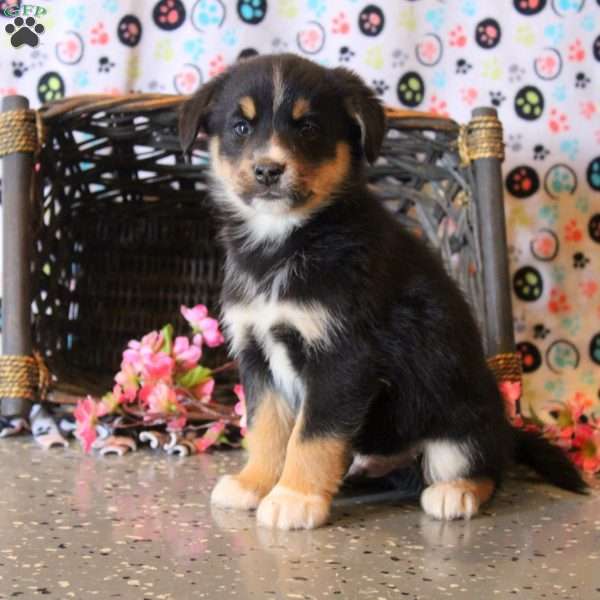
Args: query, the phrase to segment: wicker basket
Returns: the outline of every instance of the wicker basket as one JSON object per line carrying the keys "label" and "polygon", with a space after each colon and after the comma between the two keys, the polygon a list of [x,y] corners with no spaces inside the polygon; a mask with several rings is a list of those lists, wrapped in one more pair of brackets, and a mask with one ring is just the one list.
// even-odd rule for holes
{"label": "wicker basket", "polygon": [[[31,290],[33,311],[32,344],[44,357],[59,386],[95,391],[109,386],[126,341],[172,321],[183,329],[178,307],[203,302],[217,314],[222,275],[223,253],[215,239],[215,224],[207,187],[208,156],[205,143],[199,140],[189,165],[183,160],[177,136],[177,108],[184,97],[143,94],[124,96],[87,96],[68,98],[43,107],[37,114],[37,133],[44,138],[37,156],[33,209],[34,221]],[[503,239],[483,247],[481,206],[500,215],[503,228],[501,187],[489,185],[489,177],[499,179],[499,157],[492,154],[469,156],[469,131],[447,118],[389,109],[389,127],[380,160],[369,169],[368,179],[393,214],[438,248],[449,271],[460,284],[474,308],[490,354],[511,350],[512,332],[510,308],[500,324],[494,322],[485,288],[491,276],[508,289]],[[209,357],[209,362],[224,362],[222,350]],[[495,112],[482,108],[483,119],[492,119]]]}

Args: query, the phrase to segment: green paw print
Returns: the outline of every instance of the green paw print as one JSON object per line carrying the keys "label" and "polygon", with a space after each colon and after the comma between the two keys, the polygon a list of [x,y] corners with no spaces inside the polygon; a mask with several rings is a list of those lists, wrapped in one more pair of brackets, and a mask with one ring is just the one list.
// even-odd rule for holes
{"label": "green paw print", "polygon": [[63,98],[65,94],[65,90],[64,81],[58,73],[54,72],[50,72],[43,75],[39,80],[37,89],[40,102],[49,102]]}
{"label": "green paw print", "polygon": [[415,11],[413,7],[409,7],[401,11],[399,16],[398,23],[399,27],[406,30],[410,32],[416,31],[417,27],[417,20]]}
{"label": "green paw print", "polygon": [[380,70],[384,65],[384,59],[382,50],[381,46],[374,46],[376,47],[369,48],[366,54],[365,63],[374,69]]}
{"label": "green paw print", "polygon": [[533,86],[524,86],[517,94],[515,98],[515,110],[519,117],[528,120],[534,120],[540,117],[544,108],[544,99],[540,90]]}
{"label": "green paw print", "polygon": [[159,41],[156,46],[154,56],[156,60],[162,60],[166,62],[170,62],[174,57],[174,53],[171,41],[167,39]]}
{"label": "green paw print", "polygon": [[409,107],[414,107],[419,105],[423,101],[425,94],[425,90],[423,81],[420,75],[416,72],[411,71],[404,74],[400,79],[398,83],[397,90],[398,97],[402,104]]}
{"label": "green paw print", "polygon": [[482,64],[483,67],[482,76],[494,80],[498,80],[502,78],[503,72],[499,62],[497,58],[493,58],[485,61]]}
{"label": "green paw print", "polygon": [[299,12],[298,3],[294,0],[280,0],[278,4],[278,12],[281,17],[289,19],[292,19],[298,16]]}
{"label": "green paw print", "polygon": [[535,35],[534,31],[530,25],[526,24],[527,25],[521,25],[517,27],[515,37],[516,41],[526,47],[532,47],[535,43]]}
{"label": "green paw print", "polygon": [[568,331],[571,336],[576,335],[581,329],[581,321],[579,315],[574,317],[566,317],[561,320],[561,326]]}

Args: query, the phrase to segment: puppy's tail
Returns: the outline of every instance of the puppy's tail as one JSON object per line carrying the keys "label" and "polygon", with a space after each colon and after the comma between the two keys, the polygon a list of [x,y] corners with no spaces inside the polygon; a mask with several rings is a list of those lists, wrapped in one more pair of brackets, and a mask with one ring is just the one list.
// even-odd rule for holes
{"label": "puppy's tail", "polygon": [[516,454],[516,461],[526,465],[531,468],[547,481],[561,488],[578,493],[586,493],[588,486],[578,470],[569,459],[562,449],[552,444],[540,434],[519,429],[513,429],[515,438]]}

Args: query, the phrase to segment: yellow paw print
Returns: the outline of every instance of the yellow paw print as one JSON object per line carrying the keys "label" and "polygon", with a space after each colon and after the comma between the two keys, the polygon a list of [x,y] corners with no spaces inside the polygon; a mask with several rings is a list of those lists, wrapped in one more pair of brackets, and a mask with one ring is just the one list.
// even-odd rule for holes
{"label": "yellow paw print", "polygon": [[174,57],[174,53],[172,45],[170,39],[166,39],[158,42],[156,46],[154,56],[156,60],[162,60],[166,62],[172,61]]}
{"label": "yellow paw print", "polygon": [[515,206],[510,208],[508,221],[509,223],[509,227],[514,231],[518,227],[523,227],[527,228],[533,225],[532,219],[523,206]]}
{"label": "yellow paw print", "polygon": [[496,57],[483,61],[482,66],[482,76],[493,80],[497,80],[501,79],[503,72],[502,68],[497,58]]}
{"label": "yellow paw print", "polygon": [[281,17],[289,19],[295,18],[299,13],[299,9],[296,0],[279,0],[278,5],[278,13]]}
{"label": "yellow paw print", "polygon": [[365,64],[366,64],[374,69],[382,69],[384,65],[384,61],[383,52],[381,46],[374,46],[376,47],[369,48],[366,54],[365,60]]}
{"label": "yellow paw print", "polygon": [[127,76],[129,81],[134,81],[139,78],[140,74],[139,56],[131,54],[128,61],[126,69],[127,69]]}
{"label": "yellow paw print", "polygon": [[398,23],[399,27],[406,30],[410,32],[416,31],[417,27],[417,20],[414,8],[412,6],[401,11],[399,16]]}
{"label": "yellow paw print", "polygon": [[515,37],[516,41],[526,47],[532,47],[535,43],[535,33],[530,24],[524,24],[517,27]]}

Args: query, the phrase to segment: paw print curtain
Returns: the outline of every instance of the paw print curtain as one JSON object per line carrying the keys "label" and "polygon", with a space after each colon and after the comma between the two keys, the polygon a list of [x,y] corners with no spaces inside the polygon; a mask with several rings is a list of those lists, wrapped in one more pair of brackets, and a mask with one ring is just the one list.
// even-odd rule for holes
{"label": "paw print curtain", "polygon": [[466,0],[444,3],[434,0],[120,0],[36,2],[27,14],[11,9],[12,1],[0,1],[0,94],[25,94],[34,105],[66,95],[95,92],[110,93],[140,92],[191,93],[241,55],[284,51],[297,53],[328,66],[342,65],[358,71],[387,103],[439,113],[466,122],[474,105],[495,105],[505,126],[507,156],[504,166],[515,329],[526,372],[525,400],[543,414],[545,406],[576,397],[597,403],[600,386],[600,34],[600,11],[596,0],[505,0],[500,3]]}

